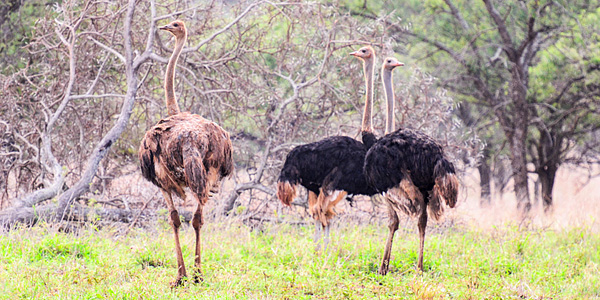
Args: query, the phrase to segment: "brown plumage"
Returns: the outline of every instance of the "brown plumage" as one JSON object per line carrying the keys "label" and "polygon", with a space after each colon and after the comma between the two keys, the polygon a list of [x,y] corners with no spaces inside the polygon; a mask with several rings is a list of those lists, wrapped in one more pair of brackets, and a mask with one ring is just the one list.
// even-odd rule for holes
{"label": "brown plumage", "polygon": [[217,124],[194,114],[179,111],[173,87],[174,77],[174,71],[178,57],[185,43],[187,33],[183,22],[178,20],[159,28],[170,32],[176,37],[176,45],[167,67],[165,82],[165,91],[167,107],[169,116],[161,120],[157,124],[147,131],[140,145],[139,152],[140,165],[143,176],[161,189],[165,198],[170,214],[170,218],[174,233],[178,268],[178,275],[172,285],[180,285],[187,275],[179,242],[179,228],[181,224],[178,213],[172,199],[172,193],[185,200],[186,196],[184,188],[188,187],[197,202],[197,208],[192,220],[192,224],[195,230],[196,245],[195,254],[195,271],[194,278],[196,282],[202,280],[201,263],[201,251],[200,230],[203,224],[202,209],[208,199],[210,190],[217,187],[221,179],[231,174],[233,170],[232,147],[229,134]]}
{"label": "brown plumage", "polygon": [[437,220],[443,215],[444,204],[452,208],[456,204],[458,192],[458,180],[455,173],[454,165],[446,158],[442,146],[428,136],[420,132],[403,128],[394,131],[393,112],[394,96],[392,84],[392,71],[395,67],[403,65],[393,58],[387,58],[384,62],[382,73],[383,83],[387,97],[388,111],[387,109],[386,135],[376,142],[367,153],[364,164],[364,171],[366,179],[375,190],[384,194],[390,217],[389,233],[379,273],[385,275],[388,269],[394,233],[398,229],[399,221],[398,214],[403,213],[413,216],[418,216],[418,225],[420,242],[417,269],[423,271],[423,255],[425,232],[428,215]]}

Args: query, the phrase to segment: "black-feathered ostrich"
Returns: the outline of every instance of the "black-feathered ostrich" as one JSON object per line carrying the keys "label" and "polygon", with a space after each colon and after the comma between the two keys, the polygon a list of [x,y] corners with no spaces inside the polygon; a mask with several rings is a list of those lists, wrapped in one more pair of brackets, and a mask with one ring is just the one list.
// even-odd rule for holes
{"label": "black-feathered ostrich", "polygon": [[325,248],[327,247],[329,235],[330,221],[335,214],[333,207],[349,194],[354,195],[372,195],[376,192],[367,185],[363,172],[363,164],[366,153],[376,140],[372,127],[373,70],[375,58],[375,51],[369,45],[349,54],[362,59],[366,86],[366,99],[361,130],[363,143],[346,136],[334,136],[315,142],[295,147],[287,156],[278,180],[277,196],[283,204],[290,206],[297,193],[298,184],[304,186],[308,191],[309,212],[316,221],[315,242],[319,251],[320,247],[321,230],[325,230]]}
{"label": "black-feathered ostrich", "polygon": [[170,195],[174,194],[185,200],[186,196],[183,188],[188,187],[197,202],[197,208],[193,216],[192,225],[195,230],[196,247],[195,252],[195,270],[194,278],[196,282],[202,280],[201,263],[201,247],[200,232],[203,222],[202,208],[208,199],[210,189],[216,187],[222,178],[231,174],[233,170],[232,147],[229,134],[217,124],[197,115],[186,112],[180,112],[174,93],[174,73],[178,58],[184,46],[187,35],[185,26],[182,21],[178,20],[158,29],[169,31],[176,39],[175,48],[169,60],[165,77],[165,88],[166,102],[169,116],[160,120],[157,124],[147,131],[141,143],[139,150],[140,165],[143,176],[161,189],[170,212],[170,219],[174,234],[178,268],[178,273],[173,285],[182,285],[182,279],[187,276],[180,245],[179,238],[180,218]]}
{"label": "black-feathered ostrich", "polygon": [[445,156],[442,146],[425,134],[417,131],[403,128],[391,132],[394,128],[394,118],[393,114],[394,96],[392,81],[392,70],[399,65],[394,58],[386,58],[382,72],[382,79],[387,99],[387,115],[386,130],[387,134],[376,142],[367,153],[364,164],[364,174],[369,184],[378,192],[382,192],[389,211],[390,218],[389,233],[381,265],[378,272],[383,275],[387,274],[394,234],[398,228],[399,222],[398,213],[405,213],[411,216],[418,216],[418,225],[420,241],[417,267],[418,271],[423,271],[423,250],[428,214],[436,220],[440,218],[443,213],[443,203],[452,208],[456,204],[458,192],[458,180],[455,174],[454,166]]}

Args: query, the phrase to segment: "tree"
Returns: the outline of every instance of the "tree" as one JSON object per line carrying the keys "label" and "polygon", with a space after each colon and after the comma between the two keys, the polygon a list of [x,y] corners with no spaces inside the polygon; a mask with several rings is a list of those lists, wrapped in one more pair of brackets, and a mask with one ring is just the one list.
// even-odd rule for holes
{"label": "tree", "polygon": [[[213,211],[232,214],[244,212],[246,219],[263,212],[268,213],[280,208],[272,188],[287,152],[298,143],[310,142],[332,135],[358,136],[364,92],[355,87],[363,87],[360,65],[347,56],[352,47],[369,43],[377,48],[380,59],[392,53],[387,34],[379,21],[359,22],[344,10],[328,4],[314,3],[255,1],[229,3],[219,2],[170,1],[166,3],[122,1],[117,2],[63,1],[49,14],[35,24],[32,40],[21,53],[20,59],[29,63],[9,71],[1,79],[7,92],[0,95],[7,105],[0,108],[5,119],[0,125],[6,136],[2,144],[12,160],[7,160],[6,176],[11,183],[4,194],[12,206],[31,214],[34,209],[46,212],[56,202],[57,219],[69,219],[72,212],[88,211],[92,204],[104,207],[115,206],[127,211],[144,210],[153,198],[115,196],[111,188],[121,176],[138,173],[136,150],[145,131],[164,116],[162,77],[171,45],[155,28],[174,18],[184,19],[189,30],[188,44],[179,60],[175,87],[181,109],[199,114],[217,122],[231,134],[237,171],[227,196]],[[473,141],[454,140],[464,128],[450,115],[456,104],[452,98],[432,85],[436,80],[424,72],[407,70],[410,77],[407,85],[397,93],[411,104],[402,108],[401,114],[418,127],[434,134],[455,153],[471,149]],[[383,131],[384,113],[376,113],[374,125]],[[244,211],[243,207],[254,207],[253,212]],[[428,93],[420,94],[419,88],[425,88]],[[419,111],[421,118],[410,111]]]}
{"label": "tree", "polygon": [[[443,85],[463,100],[473,104],[472,112],[483,121],[491,116],[500,127],[507,145],[518,208],[524,213],[528,212],[531,206],[528,188],[528,173],[527,164],[532,161],[528,154],[531,125],[544,120],[537,118],[539,106],[532,90],[532,69],[540,63],[540,55],[558,43],[563,35],[571,32],[579,14],[598,7],[587,2],[563,4],[557,1],[535,1],[503,2],[490,0],[476,1],[431,1],[412,3],[403,9],[398,9],[400,17],[404,18],[404,23],[391,22],[392,18],[382,18],[396,41],[406,41],[405,52],[415,55],[417,60],[422,60],[444,80]],[[488,139],[487,145],[503,144]],[[582,106],[576,106],[578,112],[586,109]],[[585,75],[589,81],[591,69]],[[556,69],[560,73],[565,69]],[[370,18],[379,17],[366,15]]]}
{"label": "tree", "polygon": [[[22,134],[20,130],[28,130],[27,124],[20,124],[9,134],[16,135],[24,147],[18,147],[21,158],[31,153],[39,158],[44,186],[20,198],[20,206],[27,208],[57,196],[56,219],[61,221],[69,211],[70,205],[84,193],[88,192],[101,162],[118,140],[128,124],[140,87],[148,77],[149,69],[141,76],[144,64],[153,61],[167,61],[154,52],[157,22],[172,15],[158,16],[154,0],[149,3],[150,22],[144,24],[135,17],[136,1],[110,3],[63,1],[55,12],[40,23],[36,29],[42,32],[30,45],[30,59],[48,62],[40,67],[27,67],[17,73],[28,81],[24,84],[7,79],[7,83],[12,89],[7,95],[8,101],[17,104],[12,107],[17,118],[34,123],[40,122],[30,112],[39,106],[45,114],[42,128],[34,126],[34,132]],[[60,141],[67,153],[60,158],[68,162],[72,147],[84,148],[86,131],[80,117],[94,117],[94,108],[87,106],[84,100],[106,98],[123,99],[118,113],[102,118],[99,122],[101,138],[88,153],[87,161],[77,179],[72,180],[72,187],[65,186],[67,164],[62,164],[54,153]],[[63,122],[74,116],[79,128],[79,143],[73,144],[69,138],[61,139],[57,131],[68,134],[72,128]],[[48,91],[50,98],[60,96],[60,100],[34,99],[42,91],[45,85],[57,89]],[[62,80],[61,71],[68,71],[68,80]],[[218,33],[200,43],[197,48],[213,39]],[[140,43],[134,44],[134,40],[143,40],[146,34],[144,47]],[[23,96],[30,97],[31,101],[19,102]],[[148,29],[146,33],[137,30],[141,25]],[[70,108],[74,111],[65,118],[65,112]],[[29,140],[39,138],[39,146]],[[112,116],[118,117],[111,127]],[[41,71],[43,76],[30,75]],[[109,129],[104,133],[105,124]],[[252,5],[243,14],[249,12]],[[19,111],[24,107],[28,111]],[[68,61],[66,65],[59,62]],[[29,88],[25,92],[22,87]],[[60,94],[52,93],[59,90]]]}
{"label": "tree", "polygon": [[541,197],[545,211],[551,210],[553,201],[552,192],[558,168],[565,163],[575,165],[587,165],[598,163],[598,141],[592,137],[600,130],[599,108],[600,100],[600,52],[597,48],[600,44],[600,29],[598,22],[600,15],[598,11],[584,12],[582,11],[566,25],[571,27],[559,36],[556,42],[540,53],[538,64],[531,68],[532,77],[531,96],[533,107],[532,132],[528,140],[529,154],[541,186]]}
{"label": "tree", "polygon": [[[330,116],[342,116],[360,106],[361,96],[349,97],[354,85],[345,74],[352,73],[353,65],[337,63],[347,59],[346,48],[362,41],[349,39],[356,23],[345,16],[340,17],[341,26],[325,16],[338,14],[334,8],[315,4],[253,2],[230,5],[213,2],[198,4],[190,2],[157,4],[129,2],[92,2],[64,1],[50,14],[36,24],[33,41],[27,45],[22,59],[32,62],[1,78],[8,92],[2,95],[2,115],[8,117],[2,124],[8,138],[3,139],[3,150],[7,149],[7,157],[14,158],[4,176],[19,180],[4,193],[20,200],[11,202],[19,209],[47,204],[49,200],[57,199],[56,217],[60,220],[69,215],[78,204],[92,202],[91,198],[98,197],[101,203],[111,203],[106,187],[132,164],[141,135],[163,115],[162,69],[156,65],[164,64],[170,49],[157,33],[156,24],[178,16],[185,19],[191,29],[189,44],[180,60],[177,91],[182,109],[198,113],[218,122],[231,132],[236,148],[236,161],[242,178],[247,174],[251,179],[240,183],[229,199],[247,189],[269,192],[268,186],[278,169],[283,152],[300,133],[307,139],[341,129],[338,120]],[[379,31],[367,31],[362,36],[376,38]],[[290,112],[288,108],[296,109],[302,113]],[[341,38],[339,42],[332,42],[336,36]],[[351,131],[353,126],[341,130]]]}

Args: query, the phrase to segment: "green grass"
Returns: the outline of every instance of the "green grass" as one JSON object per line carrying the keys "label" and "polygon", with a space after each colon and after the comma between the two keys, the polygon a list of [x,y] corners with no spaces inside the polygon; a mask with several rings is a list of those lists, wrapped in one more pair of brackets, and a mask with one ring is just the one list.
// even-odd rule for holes
{"label": "green grass", "polygon": [[[176,264],[170,227],[162,224],[153,229],[135,229],[124,236],[110,229],[95,230],[87,229],[75,234],[58,233],[43,226],[16,230],[0,235],[0,298],[5,299],[199,299],[267,298],[272,299],[589,299],[600,299],[600,235],[583,227],[563,231],[541,230],[519,230],[512,225],[485,231],[474,229],[449,229],[443,234],[428,234],[423,275],[415,273],[417,235],[400,229],[395,238],[389,275],[381,276],[376,274],[388,228],[374,226],[344,227],[333,230],[329,252],[315,256],[311,228],[300,228],[282,225],[272,225],[255,232],[242,224],[208,223],[203,229],[203,269],[206,279],[200,284],[186,283],[182,288],[170,289],[169,282],[175,278]],[[189,271],[193,260],[193,229],[187,225],[181,235],[184,255]]]}

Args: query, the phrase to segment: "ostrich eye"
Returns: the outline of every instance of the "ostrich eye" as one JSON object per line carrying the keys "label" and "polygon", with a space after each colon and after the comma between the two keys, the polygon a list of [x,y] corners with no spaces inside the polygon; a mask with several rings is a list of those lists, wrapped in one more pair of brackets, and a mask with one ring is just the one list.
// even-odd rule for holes
{"label": "ostrich eye", "polygon": [[176,23],[172,26],[177,27],[178,27],[178,24]]}
{"label": "ostrich eye", "polygon": [[388,60],[387,63],[391,63],[391,60]]}
{"label": "ostrich eye", "polygon": [[365,53],[366,53],[366,50],[364,49],[360,52]]}

